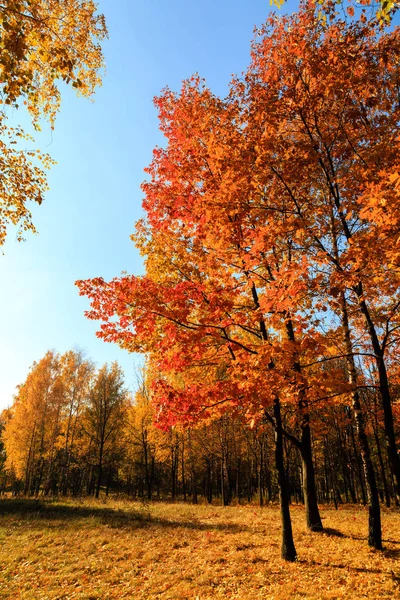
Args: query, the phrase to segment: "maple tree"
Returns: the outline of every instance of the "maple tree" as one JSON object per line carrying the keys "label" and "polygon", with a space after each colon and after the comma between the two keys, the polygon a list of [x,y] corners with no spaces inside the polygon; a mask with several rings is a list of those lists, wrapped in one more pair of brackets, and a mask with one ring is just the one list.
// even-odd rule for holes
{"label": "maple tree", "polygon": [[[153,386],[161,423],[192,422],[229,411],[242,412],[249,421],[267,417],[276,429],[276,458],[281,486],[285,558],[294,558],[282,457],[283,435],[293,442],[302,454],[304,497],[313,499],[313,470],[309,415],[311,406],[322,406],[329,397],[351,398],[367,482],[370,507],[370,545],[381,548],[379,503],[358,389],[365,376],[357,373],[355,356],[365,370],[369,356],[375,361],[379,380],[389,459],[396,479],[398,459],[385,354],[397,346],[398,270],[388,271],[399,255],[386,242],[399,233],[385,208],[390,195],[389,213],[396,213],[398,138],[397,65],[398,29],[382,32],[375,22],[363,20],[345,23],[331,9],[328,25],[321,21],[313,6],[305,2],[294,17],[271,17],[258,33],[252,49],[252,62],[244,77],[235,79],[226,100],[216,98],[197,76],[184,84],[179,95],[167,89],[157,101],[162,131],[169,141],[165,149],[157,148],[149,170],[150,181],[144,183],[146,220],[139,223],[135,240],[146,259],[145,277],[124,276],[107,283],[101,278],[78,283],[81,293],[90,296],[92,307],[87,316],[103,321],[99,335],[132,351],[148,352],[162,376]],[[301,436],[294,435],[282,423],[282,408],[295,414],[293,425]],[[340,354],[324,331],[336,318]],[[325,360],[345,359],[346,369],[320,371]],[[318,527],[318,516],[306,501],[308,525]],[[354,334],[362,339],[356,348],[351,340]]]}
{"label": "maple tree", "polygon": [[[364,7],[371,7],[371,11],[378,23],[382,25],[390,23],[399,6],[398,0],[379,0],[377,3],[372,0],[363,0],[359,3],[349,0],[345,3],[344,0],[311,0],[319,9],[318,16],[324,24],[326,21],[326,12],[331,12],[332,10],[336,10],[340,7],[347,16],[354,17],[355,13],[355,9],[362,9],[361,15],[364,20],[366,11]],[[285,2],[285,0],[270,0],[270,5],[274,4],[277,8],[281,8]]]}
{"label": "maple tree", "polygon": [[22,104],[31,116],[34,127],[38,129],[41,117],[48,118],[52,128],[61,102],[60,81],[73,86],[79,95],[90,97],[101,81],[99,73],[104,64],[100,43],[107,34],[104,16],[97,13],[97,5],[91,0],[3,0],[0,5],[0,78],[1,102],[4,107],[0,112],[0,132],[2,136],[0,158],[3,176],[0,191],[1,204],[0,215],[0,245],[4,244],[8,223],[18,226],[18,239],[22,239],[24,232],[35,230],[28,201],[42,203],[47,186],[45,172],[52,162],[48,155],[37,151],[18,149],[18,142],[29,137],[19,128],[10,127],[7,122],[7,106],[17,108]]}
{"label": "maple tree", "polygon": [[[371,282],[381,282],[380,293],[386,299],[387,325],[396,319],[397,299],[396,271],[388,277],[382,266],[382,249],[387,242],[386,233],[377,227],[372,214],[360,214],[362,190],[371,180],[382,177],[383,157],[387,168],[391,169],[397,152],[396,79],[397,66],[392,52],[398,42],[398,31],[380,36],[371,24],[354,23],[344,29],[332,22],[329,28],[316,24],[307,37],[301,29],[293,32],[281,60],[277,64],[277,54],[282,53],[281,38],[275,33],[286,25],[273,23],[274,31],[254,46],[252,78],[248,101],[262,122],[263,130],[258,141],[257,161],[270,176],[270,181],[265,184],[265,194],[271,204],[276,197],[276,208],[281,200],[277,194],[284,194],[287,211],[291,213],[297,248],[320,273],[320,281],[315,281],[320,294],[327,285],[324,301],[335,311],[342,312],[342,321],[350,383],[356,387],[355,366],[345,303],[352,300],[364,318],[366,334],[372,347],[378,370],[390,459],[396,477],[398,457],[394,435],[389,389],[384,360],[384,349],[378,340],[377,325],[369,307],[368,292],[372,306],[378,304]],[[362,445],[370,499],[370,544],[381,548],[379,505],[373,471],[363,430],[361,410],[355,389],[353,399],[359,440]],[[378,101],[378,95],[384,87],[387,101]],[[387,337],[397,329],[387,326]],[[317,45],[322,33],[325,43]],[[371,54],[374,58],[375,69],[371,68]],[[268,105],[268,115],[261,110]],[[334,63],[341,67],[335,72]]]}

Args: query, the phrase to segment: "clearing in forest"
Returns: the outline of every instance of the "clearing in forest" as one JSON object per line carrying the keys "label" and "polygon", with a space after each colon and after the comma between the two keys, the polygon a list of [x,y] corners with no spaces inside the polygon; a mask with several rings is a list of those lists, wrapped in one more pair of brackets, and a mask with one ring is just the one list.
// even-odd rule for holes
{"label": "clearing in forest", "polygon": [[299,561],[292,564],[280,560],[280,520],[278,507],[190,505],[161,503],[146,505],[121,500],[52,502],[31,500],[1,500],[0,505],[0,598],[29,600],[50,599],[113,600],[120,599],[199,599],[222,598],[278,600],[316,599],[377,600],[400,597],[400,515],[398,511],[385,511],[383,515],[384,552],[376,552],[367,546],[367,513],[360,507],[321,508],[325,534],[312,533],[306,530],[303,507],[292,506],[294,535]]}

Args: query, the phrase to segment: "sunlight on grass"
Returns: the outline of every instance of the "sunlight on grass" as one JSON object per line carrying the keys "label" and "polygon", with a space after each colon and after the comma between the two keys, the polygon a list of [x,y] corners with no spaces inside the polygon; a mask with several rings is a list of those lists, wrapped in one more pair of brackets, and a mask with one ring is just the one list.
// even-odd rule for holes
{"label": "sunlight on grass", "polygon": [[397,512],[385,512],[384,517],[385,552],[381,553],[370,550],[366,543],[366,512],[359,508],[323,509],[324,525],[327,531],[323,534],[310,533],[305,529],[303,507],[292,508],[295,539],[300,560],[295,564],[287,564],[279,559],[280,544],[279,515],[276,507],[259,508],[251,506],[223,507],[206,505],[160,504],[145,505],[124,501],[85,501],[39,502],[33,501],[1,501],[0,537],[1,541],[0,598],[43,599],[72,599],[101,600],[123,598],[205,599],[210,598],[268,598],[279,600],[307,598],[325,600],[331,599],[394,598],[400,593],[400,518]]}

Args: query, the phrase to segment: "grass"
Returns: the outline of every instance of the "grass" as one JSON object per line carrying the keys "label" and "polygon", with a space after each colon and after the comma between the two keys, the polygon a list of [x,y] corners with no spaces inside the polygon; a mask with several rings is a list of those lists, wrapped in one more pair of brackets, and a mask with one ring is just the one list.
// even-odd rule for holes
{"label": "grass", "polygon": [[398,511],[388,511],[383,514],[384,553],[368,549],[366,540],[367,514],[362,508],[321,508],[325,534],[307,532],[304,521],[304,508],[292,507],[293,528],[299,561],[291,565],[280,559],[280,528],[278,507],[239,506],[223,508],[218,506],[157,503],[148,506],[124,501],[82,501],[40,502],[33,500],[0,500],[0,598],[32,600],[47,599],[115,600],[120,599],[173,599],[202,600],[216,598],[291,600],[307,599],[318,600],[347,600],[400,598],[400,515]]}

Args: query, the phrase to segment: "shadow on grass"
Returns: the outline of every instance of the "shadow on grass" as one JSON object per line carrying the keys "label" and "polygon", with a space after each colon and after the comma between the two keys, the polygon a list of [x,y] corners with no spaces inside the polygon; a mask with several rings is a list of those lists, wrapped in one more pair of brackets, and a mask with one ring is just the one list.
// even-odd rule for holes
{"label": "shadow on grass", "polygon": [[348,537],[348,536],[339,530],[333,528],[327,527],[326,527],[320,532],[317,533],[324,535],[331,537],[346,538]]}
{"label": "shadow on grass", "polygon": [[398,540],[386,539],[388,540],[383,540],[383,542],[394,544],[400,544],[400,541]]}
{"label": "shadow on grass", "polygon": [[359,573],[384,574],[390,574],[389,572],[384,570],[365,567],[357,567],[349,565],[338,563],[340,564],[331,563],[327,564],[316,560],[307,561],[309,560],[300,560],[299,562],[312,567],[319,566],[317,567],[328,569],[337,569],[346,570],[350,572]]}
{"label": "shadow on grass", "polygon": [[243,532],[249,529],[247,526],[230,523],[203,523],[194,519],[190,521],[165,519],[151,515],[148,505],[144,504],[142,508],[115,509],[105,506],[92,506],[76,505],[59,502],[48,501],[39,499],[0,499],[0,518],[9,515],[49,527],[51,522],[59,522],[53,525],[61,528],[76,520],[92,520],[94,525],[100,524],[115,528],[135,528],[157,526],[168,528],[181,528],[197,530],[214,531],[218,530],[233,533]]}
{"label": "shadow on grass", "polygon": [[398,548],[394,549],[384,549],[383,552],[385,557],[392,558],[397,560],[400,559],[400,549],[396,549]]}
{"label": "shadow on grass", "polygon": [[[359,541],[366,541],[367,537],[358,536],[350,535],[345,534],[338,530],[331,528],[326,528],[322,531],[318,533],[321,534],[334,537],[342,538],[346,538]],[[390,549],[384,548],[383,552],[384,556],[396,559],[400,559],[400,549],[394,548],[396,549]],[[387,543],[394,544],[400,544],[400,541],[396,541],[391,539],[383,540],[383,544]]]}

